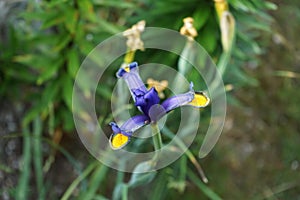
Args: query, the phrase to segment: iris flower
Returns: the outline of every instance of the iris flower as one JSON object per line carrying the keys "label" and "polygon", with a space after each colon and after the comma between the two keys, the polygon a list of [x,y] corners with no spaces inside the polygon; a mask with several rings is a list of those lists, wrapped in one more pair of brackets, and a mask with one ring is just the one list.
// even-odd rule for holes
{"label": "iris flower", "polygon": [[171,111],[179,107],[184,106],[191,106],[195,107],[200,108],[204,107],[208,105],[210,100],[205,93],[201,92],[195,92],[193,89],[193,83],[190,84],[190,88],[188,92],[171,97],[167,99],[160,104],[160,99],[157,92],[154,87],[147,89],[144,84],[140,77],[138,70],[138,66],[137,62],[129,63],[125,68],[120,68],[117,73],[117,77],[125,80],[130,91],[136,107],[137,107],[142,114],[134,116],[129,119],[123,124],[119,126],[114,122],[108,123],[111,127],[113,132],[110,137],[109,141],[111,148],[115,150],[120,149],[127,145],[130,141],[130,139],[135,131],[144,126],[151,123],[155,123],[165,115]]}

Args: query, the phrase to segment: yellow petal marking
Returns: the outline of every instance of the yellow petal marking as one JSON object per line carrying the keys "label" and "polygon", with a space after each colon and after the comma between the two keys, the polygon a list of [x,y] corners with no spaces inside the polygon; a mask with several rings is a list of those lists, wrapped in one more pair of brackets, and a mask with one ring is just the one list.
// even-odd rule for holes
{"label": "yellow petal marking", "polygon": [[127,72],[130,72],[130,70],[129,66],[127,66],[123,69]]}
{"label": "yellow petal marking", "polygon": [[129,140],[129,137],[120,133],[115,134],[113,137],[112,135],[111,141],[111,145],[113,149],[119,149],[126,145]]}
{"label": "yellow petal marking", "polygon": [[209,104],[210,100],[203,92],[196,92],[194,96],[194,98],[189,104],[189,105],[197,107],[205,107]]}

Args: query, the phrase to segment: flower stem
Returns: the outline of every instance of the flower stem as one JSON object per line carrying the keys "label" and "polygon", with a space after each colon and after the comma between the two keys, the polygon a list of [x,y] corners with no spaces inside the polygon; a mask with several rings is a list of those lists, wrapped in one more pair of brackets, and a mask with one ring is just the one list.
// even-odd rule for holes
{"label": "flower stem", "polygon": [[133,62],[135,56],[135,52],[136,51],[128,50],[126,54],[124,59],[124,63],[128,64],[132,62]]}
{"label": "flower stem", "polygon": [[154,143],[155,154],[153,158],[152,159],[153,164],[154,166],[156,165],[158,160],[159,160],[159,154],[161,149],[163,145],[162,142],[161,133],[159,128],[157,124],[156,123],[152,123],[154,124],[151,124],[152,131],[153,145]]}
{"label": "flower stem", "polygon": [[155,151],[159,150],[161,149],[163,145],[162,143],[162,139],[159,127],[158,126],[156,123],[152,123],[154,124],[151,124],[153,139],[154,147]]}

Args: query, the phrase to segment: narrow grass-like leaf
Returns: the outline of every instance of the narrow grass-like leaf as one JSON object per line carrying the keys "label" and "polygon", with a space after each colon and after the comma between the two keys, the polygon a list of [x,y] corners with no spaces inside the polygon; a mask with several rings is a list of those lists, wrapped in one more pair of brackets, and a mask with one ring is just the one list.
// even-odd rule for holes
{"label": "narrow grass-like leaf", "polygon": [[80,65],[79,62],[79,56],[77,51],[74,47],[73,49],[69,50],[68,55],[68,62],[67,69],[70,76],[74,78],[76,77],[76,74],[78,70]]}
{"label": "narrow grass-like leaf", "polygon": [[211,13],[211,9],[207,8],[209,7],[204,5],[200,7],[199,7],[195,12],[193,16],[194,20],[194,25],[197,30],[201,29],[205,24]]}
{"label": "narrow grass-like leaf", "polygon": [[51,65],[45,65],[44,69],[45,70],[41,72],[37,80],[37,84],[40,85],[46,81],[52,78],[57,74],[60,67],[62,67],[62,64],[64,60],[65,59],[61,58],[56,61],[56,62]]}
{"label": "narrow grass-like leaf", "polygon": [[165,135],[171,139],[174,139],[174,142],[183,150],[185,150],[185,154],[196,168],[198,172],[201,177],[203,182],[206,183],[208,182],[208,180],[205,175],[203,170],[202,169],[201,165],[197,162],[197,160],[193,154],[192,153],[181,140],[176,137],[174,137],[174,134],[166,127],[164,127],[162,131],[164,134]]}
{"label": "narrow grass-like leaf", "polygon": [[134,8],[138,6],[134,3],[123,1],[124,0],[119,1],[115,0],[116,1],[106,0],[93,0],[93,3],[96,5],[108,7],[113,7],[123,9],[130,8]]}
{"label": "narrow grass-like leaf", "polygon": [[16,191],[16,199],[20,200],[27,199],[30,188],[29,189],[30,173],[30,168],[32,156],[31,158],[31,143],[30,132],[28,126],[24,126],[26,127],[23,127],[23,158],[21,168],[21,172],[19,180]]}
{"label": "narrow grass-like leaf", "polygon": [[123,184],[122,191],[122,200],[128,200],[128,185],[127,184]]}
{"label": "narrow grass-like leaf", "polygon": [[166,196],[169,191],[167,189],[166,191],[167,179],[168,181],[167,174],[165,173],[159,173],[159,175],[156,180],[154,186],[154,188],[151,188],[151,192],[152,191],[150,195],[151,195],[149,199],[166,199]]}
{"label": "narrow grass-like leaf", "polygon": [[[72,165],[77,173],[79,174],[83,173],[82,172],[80,165],[79,165],[77,160],[65,149],[61,146],[55,143],[51,140],[43,138],[43,141],[47,142],[53,149],[54,147],[56,151],[57,150],[63,154],[66,158]],[[44,167],[45,169],[45,166]]]}
{"label": "narrow grass-like leaf", "polygon": [[291,71],[278,70],[273,73],[277,76],[289,78],[300,78],[300,73],[293,72]]}
{"label": "narrow grass-like leaf", "polygon": [[42,127],[42,123],[39,117],[36,117],[34,121],[33,122],[33,133],[34,137],[33,142],[33,156],[34,154],[33,160],[35,172],[37,187],[38,194],[39,196],[39,200],[45,199],[45,191],[44,193],[45,190],[43,182],[43,169],[42,160],[43,158],[41,144]]}
{"label": "narrow grass-like leaf", "polygon": [[99,163],[96,161],[94,162],[93,162],[78,176],[71,184],[67,189],[61,199],[61,200],[65,200],[69,199],[69,198],[72,194],[72,193],[76,188],[80,182],[88,176],[97,165]]}
{"label": "narrow grass-like leaf", "polygon": [[73,85],[73,80],[72,82],[71,77],[67,76],[69,75],[67,73],[66,75],[62,77],[62,83],[59,85],[63,86],[62,90],[63,92],[62,97],[63,95],[63,99],[70,111],[72,111],[72,101]]}
{"label": "narrow grass-like leaf", "polygon": [[140,173],[146,171],[151,170],[153,166],[152,165],[152,161],[144,161],[146,162],[139,163],[135,168],[131,177],[130,181],[128,182],[128,186],[131,188],[142,185],[147,184],[153,180],[156,175],[156,171],[148,172],[144,173]]}
{"label": "narrow grass-like leaf", "polygon": [[189,169],[187,174],[188,176],[195,185],[208,197],[212,200],[221,200],[222,198],[206,185],[199,179],[198,180],[197,175],[194,174],[192,170]]}
{"label": "narrow grass-like leaf", "polygon": [[88,190],[82,194],[79,198],[80,199],[89,200],[93,198],[95,196],[98,189],[101,189],[100,186],[102,182],[103,182],[105,177],[108,170],[108,167],[104,165],[100,165],[100,163],[95,170],[91,177],[91,181],[90,181]]}

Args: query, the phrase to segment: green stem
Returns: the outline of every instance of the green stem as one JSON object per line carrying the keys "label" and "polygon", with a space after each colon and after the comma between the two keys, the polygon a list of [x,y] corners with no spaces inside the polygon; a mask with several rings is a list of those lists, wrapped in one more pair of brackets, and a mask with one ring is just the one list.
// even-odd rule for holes
{"label": "green stem", "polygon": [[87,177],[97,165],[98,164],[96,160],[95,162],[92,163],[75,179],[68,188],[62,197],[61,200],[65,200],[69,199],[73,192],[81,181]]}
{"label": "green stem", "polygon": [[32,142],[33,142],[33,157],[35,173],[36,177],[37,187],[37,191],[39,191],[39,198],[37,199],[45,199],[45,191],[43,179],[43,170],[42,157],[43,157],[42,153],[42,149],[41,144],[42,144],[41,140],[42,128],[42,123],[40,118],[38,117],[34,119],[33,126],[33,132],[34,138]]}
{"label": "green stem", "polygon": [[136,51],[128,50],[126,54],[124,59],[124,63],[128,64],[132,62],[133,62],[135,56],[135,52]]}
{"label": "green stem", "polygon": [[162,140],[161,133],[159,128],[157,124],[156,123],[152,123],[151,125],[153,138],[153,142],[155,151],[155,155],[152,160],[153,160],[153,163],[155,166],[159,158],[159,152],[163,145]]}
{"label": "green stem", "polygon": [[127,184],[123,184],[122,191],[122,200],[128,200],[128,185]]}
{"label": "green stem", "polygon": [[30,175],[30,168],[32,156],[31,155],[31,140],[28,126],[24,126],[26,127],[23,127],[23,157],[22,168],[18,184],[16,191],[16,199],[20,200],[27,199],[29,190],[28,185],[29,187]]}
{"label": "green stem", "polygon": [[212,200],[222,200],[222,198],[220,196],[207,186],[201,182],[193,172],[192,170],[187,170],[187,174],[189,178],[203,193]]}
{"label": "green stem", "polygon": [[153,137],[153,141],[155,150],[156,151],[161,149],[163,145],[162,143],[162,139],[159,127],[158,126],[156,123],[154,123],[151,125]]}

